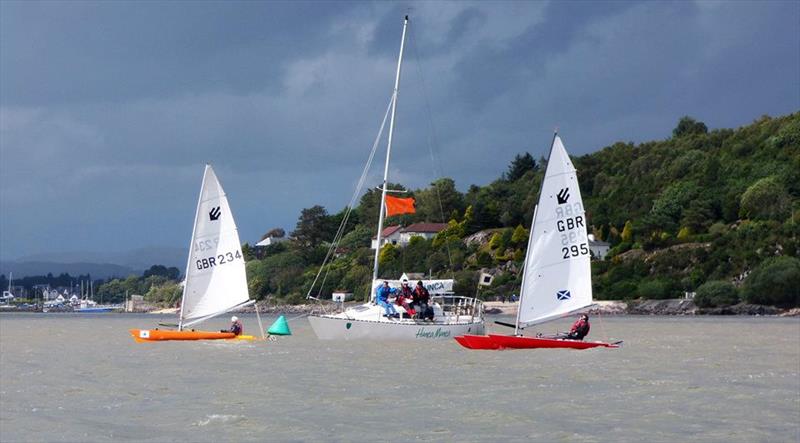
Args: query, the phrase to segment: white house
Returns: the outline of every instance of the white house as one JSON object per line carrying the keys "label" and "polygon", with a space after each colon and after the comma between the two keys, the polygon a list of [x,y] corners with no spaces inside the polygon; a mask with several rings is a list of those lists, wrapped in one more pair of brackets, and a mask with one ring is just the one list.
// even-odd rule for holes
{"label": "white house", "polygon": [[589,246],[591,257],[601,260],[603,260],[608,253],[610,248],[610,244],[606,242],[595,240],[594,235],[590,234],[588,236],[589,242]]}
{"label": "white house", "polygon": [[427,240],[432,238],[447,227],[447,223],[415,223],[403,229],[402,230],[400,236],[400,245],[407,245],[413,237],[418,236],[422,237]]}
{"label": "white house", "polygon": [[[389,244],[397,245],[400,240],[401,231],[402,227],[399,225],[393,225],[395,226],[390,226],[383,229],[381,237],[381,246]],[[377,238],[373,237],[371,244],[371,249],[376,249],[377,245]]]}
{"label": "white house", "polygon": [[256,245],[254,246],[263,247],[274,245],[285,241],[288,239],[285,237],[267,237],[256,243]]}
{"label": "white house", "polygon": [[[388,227],[383,230],[382,239],[382,245],[391,244],[401,246],[406,246],[414,236],[422,237],[427,240],[432,238],[448,226],[444,223],[415,223],[405,228],[398,225]],[[376,238],[372,238],[371,248],[376,249]]]}

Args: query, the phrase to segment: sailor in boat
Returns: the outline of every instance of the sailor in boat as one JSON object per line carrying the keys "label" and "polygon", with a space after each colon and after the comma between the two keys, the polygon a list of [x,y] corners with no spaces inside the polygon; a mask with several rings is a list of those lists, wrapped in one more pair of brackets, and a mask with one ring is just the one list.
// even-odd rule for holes
{"label": "sailor in boat", "polygon": [[376,292],[376,301],[378,305],[384,308],[385,312],[384,317],[390,317],[399,318],[399,315],[392,303],[390,303],[388,299],[390,295],[397,293],[397,289],[389,287],[389,281],[384,281],[383,286],[379,287]]}
{"label": "sailor in boat", "polygon": [[419,280],[414,291],[414,308],[418,315],[418,318],[432,321],[434,316],[433,309],[428,305],[430,297],[429,291],[424,286],[423,282]]}
{"label": "sailor in boat", "polygon": [[573,325],[569,333],[560,338],[564,338],[574,340],[583,340],[584,337],[588,335],[590,329],[589,318],[588,314],[581,314],[579,318]]}
{"label": "sailor in boat", "polygon": [[408,280],[404,279],[402,283],[402,286],[396,299],[396,304],[403,307],[410,318],[413,318],[416,314],[415,310],[413,306],[414,298],[414,294],[412,290],[409,286]]}
{"label": "sailor in boat", "polygon": [[231,316],[231,327],[227,330],[221,330],[221,332],[231,332],[238,336],[243,333],[243,324],[241,320],[236,316]]}

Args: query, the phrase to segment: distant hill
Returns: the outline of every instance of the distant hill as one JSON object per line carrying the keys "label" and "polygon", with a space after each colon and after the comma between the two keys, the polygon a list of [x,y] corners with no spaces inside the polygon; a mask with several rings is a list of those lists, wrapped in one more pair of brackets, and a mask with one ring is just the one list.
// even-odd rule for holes
{"label": "distant hill", "polygon": [[0,274],[8,276],[12,272],[15,279],[30,276],[37,276],[51,274],[55,276],[63,273],[67,273],[71,275],[83,275],[88,274],[95,278],[106,279],[112,277],[126,277],[133,274],[141,274],[142,270],[136,270],[132,268],[115,264],[104,264],[83,262],[73,263],[63,263],[43,261],[4,261],[0,263]]}
{"label": "distant hill", "polygon": [[186,250],[181,248],[157,247],[149,247],[122,252],[103,252],[77,251],[53,253],[44,253],[21,257],[15,260],[0,261],[0,274],[8,275],[10,271],[17,277],[52,274],[57,275],[64,272],[74,275],[90,273],[95,278],[124,277],[133,274],[140,274],[151,266],[157,264],[181,269],[185,268]]}

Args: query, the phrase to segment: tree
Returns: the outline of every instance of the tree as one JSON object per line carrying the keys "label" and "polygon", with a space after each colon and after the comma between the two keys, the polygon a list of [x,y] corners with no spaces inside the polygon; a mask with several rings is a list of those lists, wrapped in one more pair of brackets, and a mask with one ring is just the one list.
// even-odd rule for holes
{"label": "tree", "polygon": [[694,301],[697,306],[702,308],[733,305],[739,302],[739,295],[735,286],[731,283],[727,281],[708,281],[697,288]]}
{"label": "tree", "polygon": [[262,234],[261,240],[263,240],[267,238],[284,238],[286,234],[284,229],[280,228],[279,226],[268,231],[263,235]]}
{"label": "tree", "polygon": [[756,219],[769,219],[782,220],[788,215],[791,199],[782,183],[774,176],[770,176],[759,180],[749,187],[741,197],[739,213],[740,217]]}
{"label": "tree", "polygon": [[318,204],[310,208],[303,209],[297,223],[295,230],[292,235],[301,248],[308,250],[317,246],[324,240],[332,240],[333,235],[329,233],[330,229],[329,217],[326,209]]}
{"label": "tree", "polygon": [[767,259],[747,276],[743,290],[745,299],[751,303],[791,307],[800,306],[800,259],[784,256]]}
{"label": "tree", "polygon": [[171,280],[177,280],[180,275],[180,270],[175,267],[170,267],[168,268],[162,265],[154,265],[144,272],[142,276],[145,279],[151,276],[159,276],[164,277]]}
{"label": "tree", "polygon": [[517,154],[510,164],[507,171],[504,175],[505,180],[512,182],[517,180],[523,176],[529,171],[534,171],[538,169],[536,162],[531,155],[532,154],[526,152],[523,155]]}
{"label": "tree", "polygon": [[512,234],[511,239],[511,244],[518,246],[523,246],[527,244],[528,240],[529,234],[528,230],[521,225],[517,225]]}
{"label": "tree", "polygon": [[633,225],[632,223],[630,220],[626,221],[621,235],[621,238],[623,242],[628,242],[632,241],[633,237]]}
{"label": "tree", "polygon": [[428,189],[415,191],[416,204],[417,208],[417,218],[421,220],[430,221],[442,221],[455,211],[461,213],[464,209],[464,196],[455,188],[455,182],[450,178],[442,178],[431,183]]}
{"label": "tree", "polygon": [[686,135],[697,134],[706,134],[708,130],[707,126],[702,122],[696,120],[688,116],[683,116],[680,120],[677,126],[673,130],[673,137],[682,137]]}

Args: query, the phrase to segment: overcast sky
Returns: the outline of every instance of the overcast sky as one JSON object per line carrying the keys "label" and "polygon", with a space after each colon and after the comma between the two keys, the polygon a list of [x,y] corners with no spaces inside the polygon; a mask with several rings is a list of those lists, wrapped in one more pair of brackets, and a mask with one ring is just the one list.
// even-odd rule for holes
{"label": "overcast sky", "polygon": [[[431,166],[429,147],[442,160],[441,173],[454,178],[460,190],[498,178],[515,154],[528,151],[538,158],[545,153],[556,125],[571,155],[587,154],[620,140],[638,142],[667,138],[681,115],[692,115],[712,128],[744,126],[763,114],[782,115],[800,110],[800,1],[560,2],[239,2],[5,1],[0,2],[0,259],[50,252],[79,251],[124,251],[147,246],[188,246],[204,163],[212,163],[228,195],[243,241],[254,242],[271,227],[294,228],[300,209],[320,203],[335,213],[348,203],[390,98],[404,13],[412,15],[401,86],[390,180],[415,188],[427,185],[440,172]],[[378,185],[385,150],[380,150],[369,185]]]}

